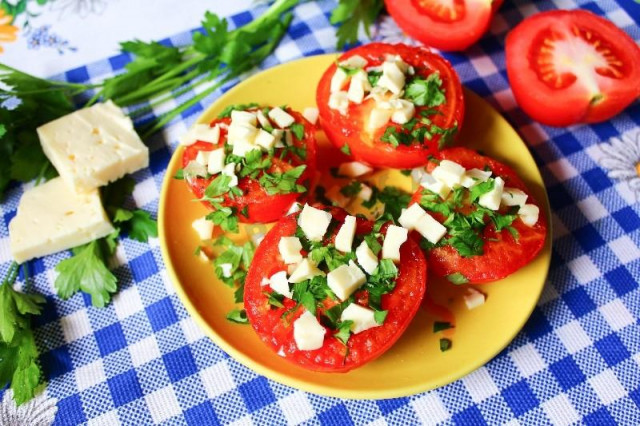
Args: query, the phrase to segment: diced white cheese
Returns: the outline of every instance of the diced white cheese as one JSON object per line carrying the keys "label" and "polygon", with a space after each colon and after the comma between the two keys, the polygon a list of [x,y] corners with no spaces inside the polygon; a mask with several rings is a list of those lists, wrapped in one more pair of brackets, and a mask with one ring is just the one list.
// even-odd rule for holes
{"label": "diced white cheese", "polygon": [[330,92],[332,93],[341,92],[348,80],[348,75],[342,68],[338,67],[332,77],[330,85]]}
{"label": "diced white cheese", "polygon": [[335,241],[335,245],[336,249],[344,253],[351,252],[352,250],[352,245],[356,230],[356,217],[349,215],[347,215],[344,222],[341,226],[336,236]]}
{"label": "diced white cheese", "polygon": [[470,188],[474,186],[479,183],[487,181],[492,174],[492,171],[484,171],[476,168],[472,168],[474,169],[467,170],[462,178],[461,185],[466,188]]}
{"label": "diced white cheese", "polygon": [[407,239],[408,237],[408,229],[394,225],[390,225],[387,229],[382,248],[382,258],[386,259],[390,259],[395,262],[400,262],[400,248]]}
{"label": "diced white cheese", "polygon": [[269,284],[272,290],[276,291],[278,293],[283,295],[288,298],[292,298],[292,293],[289,286],[289,282],[287,279],[287,275],[286,271],[279,271],[271,276],[269,280]]}
{"label": "diced white cheese", "polygon": [[255,127],[257,124],[257,118],[256,113],[248,111],[234,110],[231,113],[231,121],[232,125],[235,124],[243,124]]}
{"label": "diced white cheese", "polygon": [[225,165],[222,171],[222,174],[231,177],[231,180],[229,184],[229,187],[234,187],[238,185],[238,179],[236,175],[235,174],[235,163],[230,163],[226,165]]}
{"label": "diced white cheese", "polygon": [[401,210],[401,214],[398,219],[400,225],[410,231],[415,229],[420,219],[427,214],[425,210],[417,203],[414,203],[407,208]]}
{"label": "diced white cheese", "polygon": [[425,172],[422,176],[422,180],[420,183],[421,186],[430,191],[438,195],[443,199],[447,198],[451,191],[451,189],[448,185],[441,181],[436,179],[431,175]]}
{"label": "diced white cheese", "polygon": [[268,128],[273,127],[268,119],[264,114],[262,110],[261,109],[256,112],[256,114],[257,120],[262,128]]}
{"label": "diced white cheese", "polygon": [[207,124],[195,124],[188,132],[179,138],[179,144],[187,146],[191,145],[199,141],[215,144],[219,143],[220,131],[220,127],[217,125],[211,127]]}
{"label": "diced white cheese", "polygon": [[183,173],[186,179],[189,180],[194,177],[207,177],[207,167],[201,164],[194,160],[191,160],[183,169]]}
{"label": "diced white cheese", "polygon": [[304,281],[312,278],[319,275],[325,276],[325,273],[318,269],[316,265],[311,261],[307,257],[298,264],[291,274],[289,278],[289,283],[296,283]]}
{"label": "diced white cheese", "polygon": [[474,309],[484,304],[486,299],[485,295],[479,291],[471,287],[469,287],[463,297],[466,306],[468,310]]}
{"label": "diced white cheese", "polygon": [[368,274],[372,274],[378,266],[378,258],[373,252],[368,245],[366,241],[362,241],[362,242],[355,251],[356,257],[358,263]]}
{"label": "diced white cheese", "polygon": [[302,229],[306,237],[311,241],[321,241],[325,234],[333,216],[328,212],[315,208],[305,204],[298,218],[298,224]]}
{"label": "diced white cheese", "polygon": [[361,188],[357,195],[359,198],[365,201],[370,201],[371,198],[373,194],[373,189],[365,184],[361,184]]}
{"label": "diced white cheese", "polygon": [[212,237],[214,227],[214,223],[208,220],[204,217],[197,219],[192,222],[192,227],[196,232],[201,240],[211,239]]}
{"label": "diced white cheese", "polygon": [[403,99],[400,99],[393,101],[394,110],[391,119],[395,123],[400,124],[404,124],[411,120],[415,113],[415,107],[413,103],[407,100]]}
{"label": "diced white cheese", "polygon": [[383,62],[383,74],[377,82],[377,86],[386,88],[390,91],[395,94],[399,94],[403,89],[405,82],[405,75],[396,62],[388,61]]}
{"label": "diced white cheese", "polygon": [[341,187],[337,185],[334,185],[327,190],[325,195],[327,199],[331,201],[333,205],[343,208],[347,206],[351,200],[350,198],[341,193]]}
{"label": "diced white cheese", "polygon": [[148,166],[149,162],[149,151],[135,131],[131,120],[111,101],[81,109],[41,126],[37,130],[43,150],[62,178],[69,186],[80,192],[87,192]]}
{"label": "diced white cheese", "polygon": [[230,263],[223,263],[218,265],[222,271],[222,276],[225,278],[230,278],[231,276],[231,272],[233,268],[233,265]]}
{"label": "diced white cheese", "polygon": [[465,173],[465,168],[459,164],[449,160],[442,160],[438,166],[432,171],[431,175],[436,179],[442,182],[452,189],[457,187],[461,185],[462,178]]}
{"label": "diced white cheese", "polygon": [[294,273],[297,268],[299,264],[300,263],[295,263],[297,264],[291,264],[287,265],[287,272],[290,276]]}
{"label": "diced white cheese", "polygon": [[341,164],[338,168],[338,175],[342,176],[351,177],[355,178],[356,177],[362,176],[371,172],[373,168],[361,162],[354,161],[352,162],[346,162]]}
{"label": "diced white cheese", "polygon": [[238,143],[253,144],[256,137],[258,133],[258,129],[250,125],[243,123],[236,124],[232,123],[228,129],[227,140],[230,145],[234,145]]}
{"label": "diced white cheese", "polygon": [[419,184],[423,181],[423,177],[426,173],[426,171],[424,167],[419,167],[411,170],[411,177],[414,183]]}
{"label": "diced white cheese", "polygon": [[304,118],[308,120],[311,124],[316,124],[318,120],[319,112],[318,108],[314,107],[308,107],[304,109],[302,114]]}
{"label": "diced white cheese", "polygon": [[210,151],[199,150],[197,154],[195,160],[195,161],[201,165],[206,166],[208,165],[209,155],[210,155]]}
{"label": "diced white cheese", "polygon": [[494,186],[492,190],[480,196],[478,200],[478,204],[489,209],[496,211],[499,209],[502,198],[503,191],[505,182],[501,177],[496,177],[494,181]]}
{"label": "diced white cheese", "polygon": [[521,220],[528,226],[534,226],[538,222],[539,216],[539,207],[533,204],[526,204],[519,208],[518,214]]}
{"label": "diced white cheese", "polygon": [[446,227],[433,218],[430,214],[427,213],[418,220],[415,226],[416,231],[417,231],[432,244],[436,244],[447,232]]}
{"label": "diced white cheese", "polygon": [[212,175],[219,173],[223,170],[224,166],[225,158],[225,153],[223,148],[219,148],[212,151],[210,151],[207,167],[207,172]]}
{"label": "diced white cheese", "polygon": [[521,207],[525,205],[527,200],[528,196],[525,192],[519,189],[515,188],[505,187],[502,194],[502,204],[508,206],[517,206]]}
{"label": "diced white cheese", "polygon": [[387,124],[393,113],[393,110],[389,109],[385,109],[376,107],[372,109],[369,116],[369,120],[367,124],[367,129],[369,133],[371,133],[384,126]]}
{"label": "diced white cheese", "polygon": [[326,329],[320,324],[315,316],[308,311],[306,311],[293,322],[294,334],[294,340],[298,349],[303,351],[320,349],[323,345]]}
{"label": "diced white cheese", "polygon": [[355,303],[351,303],[345,308],[341,314],[341,321],[346,321],[348,320],[353,321],[352,331],[355,335],[366,330],[379,326],[380,324],[376,323],[373,309],[363,307]]}
{"label": "diced white cheese", "polygon": [[329,99],[329,108],[336,110],[338,110],[341,115],[346,115],[348,110],[349,104],[348,93],[345,91],[337,91],[331,93]]}
{"label": "diced white cheese", "polygon": [[282,141],[284,133],[284,131],[280,129],[275,129],[271,132],[275,139],[275,142],[274,147],[277,148],[281,148],[285,147],[284,143]]}
{"label": "diced white cheese", "polygon": [[365,94],[367,91],[371,90],[371,86],[368,79],[366,72],[360,70],[352,76],[349,87],[348,92],[348,99],[352,102],[359,104],[364,100]]}
{"label": "diced white cheese", "polygon": [[297,263],[301,262],[303,258],[301,254],[302,245],[298,237],[281,237],[278,245],[280,254],[282,257],[285,264]]}
{"label": "diced white cheese", "polygon": [[287,216],[288,215],[301,211],[302,207],[302,205],[298,202],[294,202],[291,206],[287,212]]}
{"label": "diced white cheese", "polygon": [[233,145],[232,154],[236,156],[246,157],[247,153],[256,149],[260,149],[260,147],[250,142],[243,140],[236,140]]}
{"label": "diced white cheese", "polygon": [[402,72],[404,73],[408,72],[409,66],[402,58],[400,55],[396,55],[388,54],[385,57],[385,61],[395,63]]}
{"label": "diced white cheese", "polygon": [[85,193],[76,192],[64,182],[62,178],[58,177],[24,192],[19,202],[16,215],[9,224],[9,240],[11,253],[16,263],[22,263],[33,258],[47,255],[78,246],[103,237],[109,234],[114,230],[105,213],[102,206],[99,191],[95,189]]}
{"label": "diced white cheese", "polygon": [[199,250],[198,252],[198,256],[199,260],[200,260],[204,262],[208,262],[211,260],[203,250]]}
{"label": "diced white cheese", "polygon": [[270,285],[270,281],[269,278],[265,277],[263,277],[260,283],[260,286],[263,287],[267,285]]}
{"label": "diced white cheese", "polygon": [[[275,145],[276,139],[272,134],[262,129],[260,129],[256,138],[255,139],[255,144],[267,150]],[[235,150],[235,145],[234,148]]]}
{"label": "diced white cheese", "polygon": [[366,282],[366,276],[358,266],[352,261],[347,266],[345,263],[327,274],[327,283],[329,287],[338,298],[342,301],[346,300],[352,294],[363,284]]}
{"label": "diced white cheese", "polygon": [[291,131],[289,130],[285,130],[284,134],[285,138],[285,141],[287,146],[292,146],[293,144],[293,136]]}
{"label": "diced white cheese", "polygon": [[272,120],[282,129],[286,128],[292,125],[295,121],[294,117],[279,107],[275,107],[269,111],[268,116]]}
{"label": "diced white cheese", "polygon": [[354,55],[340,62],[339,64],[344,67],[351,68],[364,68],[367,64],[368,63],[366,59],[359,55]]}

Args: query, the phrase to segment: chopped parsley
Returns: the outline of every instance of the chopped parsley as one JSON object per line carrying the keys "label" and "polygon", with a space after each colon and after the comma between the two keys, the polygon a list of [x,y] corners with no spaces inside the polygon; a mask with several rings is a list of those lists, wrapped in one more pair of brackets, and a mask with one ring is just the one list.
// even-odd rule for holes
{"label": "chopped parsley", "polygon": [[381,72],[383,71],[368,71],[367,73],[367,77],[369,82],[372,87],[376,86],[383,73]]}
{"label": "chopped parsley", "polygon": [[259,104],[255,103],[249,103],[245,104],[240,104],[230,105],[226,107],[219,113],[218,117],[219,119],[231,117],[231,113],[234,111],[243,111],[251,108],[255,108],[259,106]]}
{"label": "chopped parsley", "polygon": [[348,197],[352,197],[357,195],[361,190],[362,188],[362,184],[358,181],[352,181],[352,182],[348,184],[340,189],[340,193]]}
{"label": "chopped parsley", "polygon": [[341,322],[338,326],[338,331],[334,335],[339,341],[346,345],[351,335],[351,328],[354,322],[350,320],[346,320]]}
{"label": "chopped parsley", "polygon": [[443,104],[446,100],[444,92],[442,88],[442,82],[439,73],[432,73],[426,78],[418,77],[414,78],[408,82],[405,91],[405,97],[413,102],[417,106],[435,107]]}
{"label": "chopped parsley", "polygon": [[351,150],[348,144],[346,142],[340,149],[343,153],[350,156],[351,154]]}
{"label": "chopped parsley", "polygon": [[445,338],[441,338],[439,342],[441,352],[445,352],[451,349],[452,345],[452,341],[449,339]]}
{"label": "chopped parsley", "polygon": [[301,193],[306,190],[305,186],[297,183],[298,178],[300,177],[306,168],[306,165],[300,165],[283,173],[279,172],[267,173],[266,172],[260,177],[259,182],[261,185],[269,195],[295,193]]}
{"label": "chopped parsley", "polygon": [[290,127],[291,131],[296,138],[301,142],[304,138],[305,129],[303,124],[299,123],[295,122],[297,123],[293,123]]}
{"label": "chopped parsley", "polygon": [[465,284],[469,282],[467,278],[461,273],[459,272],[455,272],[457,273],[450,274],[446,276],[447,280],[452,283],[458,285]]}
{"label": "chopped parsley", "polygon": [[246,313],[247,312],[243,309],[235,309],[231,311],[226,315],[226,319],[230,321],[231,322],[241,324],[248,324],[249,322]]}
{"label": "chopped parsley", "polygon": [[441,331],[453,328],[453,326],[450,322],[435,321],[433,325],[433,333],[437,333]]}
{"label": "chopped parsley", "polygon": [[402,209],[407,207],[411,199],[411,195],[408,193],[396,187],[388,186],[380,190],[374,186],[372,188],[372,195],[369,201],[363,201],[361,205],[367,208],[371,208],[378,202],[382,203],[384,206],[383,216],[387,216],[396,222],[399,217]]}

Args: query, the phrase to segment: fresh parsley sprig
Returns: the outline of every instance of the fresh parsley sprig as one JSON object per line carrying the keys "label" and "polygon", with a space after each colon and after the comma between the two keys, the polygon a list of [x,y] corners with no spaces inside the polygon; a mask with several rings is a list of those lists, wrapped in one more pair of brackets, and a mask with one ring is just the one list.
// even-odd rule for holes
{"label": "fresh parsley sprig", "polygon": [[360,26],[363,26],[368,37],[371,39],[370,28],[382,11],[384,4],[382,0],[339,0],[339,4],[333,11],[330,18],[331,25],[340,25],[336,33],[337,39],[337,49],[342,50],[347,44],[353,44],[357,42]]}

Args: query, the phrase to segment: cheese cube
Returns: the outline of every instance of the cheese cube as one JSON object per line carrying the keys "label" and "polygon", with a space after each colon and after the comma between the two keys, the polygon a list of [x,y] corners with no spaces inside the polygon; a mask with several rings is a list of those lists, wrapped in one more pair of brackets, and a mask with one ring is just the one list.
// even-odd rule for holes
{"label": "cheese cube", "polygon": [[376,327],[380,325],[375,320],[374,312],[372,309],[366,308],[355,303],[351,303],[345,308],[341,314],[341,321],[346,321],[348,320],[353,321],[352,331],[355,335],[366,330]]}
{"label": "cheese cube", "polygon": [[400,124],[404,124],[411,120],[415,114],[415,107],[413,103],[407,100],[403,99],[398,99],[393,102],[394,110],[391,119],[394,123]]}
{"label": "cheese cube", "polygon": [[484,304],[486,299],[485,295],[479,291],[471,287],[469,287],[463,297],[465,304],[468,310],[474,309]]}
{"label": "cheese cube", "polygon": [[365,92],[371,90],[371,86],[368,80],[367,73],[363,71],[360,71],[352,76],[349,87],[348,92],[348,99],[352,102],[359,104],[364,100]]}
{"label": "cheese cube", "polygon": [[275,142],[274,147],[277,148],[281,148],[285,147],[284,142],[283,144],[282,140],[284,133],[284,131],[280,129],[275,129],[271,132],[275,139]]}
{"label": "cheese cube", "polygon": [[341,115],[346,115],[348,110],[349,105],[348,94],[346,91],[338,91],[330,94],[329,100],[329,106],[331,109],[338,110]]}
{"label": "cheese cube", "polygon": [[452,189],[457,187],[461,185],[462,178],[465,173],[465,168],[458,164],[449,160],[442,160],[438,166],[431,173],[432,177],[442,182],[450,188]]}
{"label": "cheese cube", "polygon": [[451,189],[448,185],[441,181],[434,178],[432,175],[425,172],[422,175],[422,180],[420,183],[421,186],[430,191],[438,195],[443,199],[447,198],[451,191]]}
{"label": "cheese cube", "polygon": [[195,124],[187,133],[179,138],[179,144],[187,146],[191,145],[199,141],[215,144],[219,143],[220,131],[220,127],[217,125],[211,127],[207,124]]}
{"label": "cheese cube", "polygon": [[436,244],[447,232],[446,227],[441,224],[430,215],[426,214],[417,221],[415,227],[416,231],[417,231],[432,244]]}
{"label": "cheese cube", "polygon": [[394,225],[390,225],[387,229],[382,248],[382,258],[386,259],[390,259],[395,262],[400,262],[400,248],[407,239],[408,237],[408,229]]}
{"label": "cheese cube", "polygon": [[241,157],[246,157],[247,153],[256,149],[260,149],[260,146],[255,145],[251,142],[244,140],[236,140],[233,145],[232,154]]}
{"label": "cheese cube", "polygon": [[289,114],[280,107],[275,107],[269,111],[268,115],[270,119],[274,121],[276,125],[283,129],[288,127],[292,125],[295,121],[294,117]]}
{"label": "cheese cube", "polygon": [[37,130],[44,153],[52,163],[65,183],[77,191],[87,192],[148,166],[149,162],[149,152],[135,131],[131,120],[112,101],[81,109],[41,126]]}
{"label": "cheese cube", "polygon": [[417,203],[414,203],[407,208],[401,210],[401,214],[398,219],[400,225],[410,231],[415,229],[420,219],[427,214],[425,210]]}
{"label": "cheese cube", "polygon": [[366,282],[366,276],[358,266],[352,261],[347,266],[345,263],[327,274],[327,283],[329,287],[338,298],[342,301],[346,300],[352,294],[362,285]]}
{"label": "cheese cube", "polygon": [[408,72],[409,68],[409,65],[405,62],[404,61],[400,55],[396,55],[389,54],[385,55],[385,61],[388,62],[395,63],[400,70],[404,73]]}
{"label": "cheese cube", "polygon": [[312,124],[314,125],[316,124],[318,120],[319,112],[318,108],[312,107],[308,107],[304,109],[302,114],[304,118]]}
{"label": "cheese cube", "polygon": [[257,118],[256,113],[248,111],[234,110],[231,113],[231,121],[232,125],[235,124],[242,124],[255,127],[257,124]]}
{"label": "cheese cube", "polygon": [[230,163],[226,165],[225,165],[222,171],[222,174],[231,177],[231,180],[229,184],[229,187],[234,187],[238,185],[238,179],[236,175],[235,174],[235,163]]}
{"label": "cheese cube", "polygon": [[302,205],[298,202],[293,202],[291,206],[287,212],[287,215],[299,212],[302,208]]}
{"label": "cheese cube", "polygon": [[351,177],[358,177],[369,173],[374,170],[369,166],[360,162],[355,161],[351,162],[346,162],[341,164],[338,168],[338,175],[342,176]]}
{"label": "cheese cube", "polygon": [[194,177],[207,177],[207,167],[201,164],[194,160],[192,160],[183,168],[183,172],[185,179],[189,180]]}
{"label": "cheese cube", "polygon": [[313,350],[320,349],[323,345],[324,337],[326,330],[319,322],[315,316],[308,311],[306,311],[293,322],[294,333],[294,340],[298,349],[301,350]]}
{"label": "cheese cube", "polygon": [[232,270],[233,266],[231,263],[223,263],[218,265],[218,267],[220,267],[222,272],[222,276],[225,278],[230,278],[232,274]]}
{"label": "cheese cube", "polygon": [[461,185],[466,188],[470,188],[474,186],[479,183],[487,181],[491,177],[492,173],[491,171],[485,171],[475,168],[466,171],[461,181]]}
{"label": "cheese cube", "polygon": [[270,285],[270,281],[269,278],[265,277],[263,277],[260,283],[260,286],[263,287],[267,285]]}
{"label": "cheese cube", "polygon": [[232,123],[228,129],[227,140],[230,145],[234,145],[237,143],[253,144],[256,137],[258,133],[258,129],[250,125],[243,123],[235,124],[237,123]]}
{"label": "cheese cube", "polygon": [[368,245],[366,241],[362,241],[362,243],[358,247],[355,252],[358,263],[368,274],[372,274],[378,266],[378,258],[373,252]]}
{"label": "cheese cube", "polygon": [[364,184],[361,184],[361,188],[357,195],[359,198],[365,201],[370,201],[371,198],[373,194],[373,192],[372,188]]}
{"label": "cheese cube", "polygon": [[47,255],[78,246],[103,237],[114,231],[102,207],[99,191],[95,189],[85,193],[75,192],[66,184],[62,178],[58,177],[24,192],[20,200],[16,215],[9,224],[9,237],[10,249],[14,259],[18,263],[22,263],[33,258]]}
{"label": "cheese cube", "polygon": [[538,222],[539,216],[539,207],[535,205],[531,204],[526,204],[519,208],[518,214],[521,220],[528,226],[534,226]]}
{"label": "cheese cube", "polygon": [[367,129],[369,133],[371,133],[384,126],[387,124],[393,113],[393,110],[389,109],[379,108],[377,107],[372,109],[369,116],[369,120],[367,124]]}
{"label": "cheese cube", "polygon": [[343,208],[349,204],[350,198],[345,196],[341,192],[341,187],[337,185],[333,185],[325,194],[328,200],[332,201],[333,205]]}
{"label": "cheese cube", "polygon": [[368,63],[366,59],[359,55],[354,55],[340,62],[339,64],[344,67],[351,68],[364,68],[367,64]]}
{"label": "cheese cube", "polygon": [[264,128],[268,128],[273,127],[270,122],[269,120],[264,114],[262,110],[257,110],[256,114],[257,120],[261,127]]}
{"label": "cheese cube", "polygon": [[422,182],[423,181],[423,177],[426,173],[426,171],[424,167],[419,167],[411,170],[411,177],[413,181],[413,182],[418,184]]}
{"label": "cheese cube", "polygon": [[192,221],[192,227],[196,232],[201,240],[211,239],[212,237],[214,227],[214,223],[208,220],[204,217]]}
{"label": "cheese cube", "polygon": [[303,258],[301,254],[302,246],[299,238],[295,237],[281,237],[278,245],[280,254],[282,257],[285,264],[297,263],[301,262]]}
{"label": "cheese cube", "polygon": [[287,267],[287,273],[290,275],[292,275],[298,267],[299,265],[299,263],[294,263],[296,264],[289,264]]}
{"label": "cheese cube", "polygon": [[402,91],[405,83],[405,76],[403,71],[401,70],[396,62],[388,61],[383,62],[383,74],[377,82],[377,86],[385,88],[397,95]]}
{"label": "cheese cube", "polygon": [[289,278],[289,283],[296,283],[304,281],[312,278],[319,275],[325,275],[314,263],[307,258],[304,258],[301,262],[297,264],[295,269],[291,274]]}
{"label": "cheese cube", "polygon": [[342,91],[342,90],[349,78],[347,73],[342,68],[338,67],[332,77],[330,84],[330,93],[334,93]]}
{"label": "cheese cube", "polygon": [[210,151],[207,167],[207,172],[211,175],[221,173],[225,165],[225,153],[223,148],[219,148],[212,151]]}
{"label": "cheese cube", "polygon": [[305,204],[298,218],[298,224],[302,229],[306,237],[311,241],[321,241],[325,234],[332,219],[331,213],[315,208]]}
{"label": "cheese cube", "polygon": [[520,206],[520,207],[524,206],[527,200],[528,196],[525,192],[519,189],[515,188],[505,187],[502,194],[502,199],[501,201],[503,205],[510,206]]}
{"label": "cheese cube", "polygon": [[340,228],[335,238],[335,245],[336,249],[344,253],[350,252],[352,249],[352,245],[356,230],[356,217],[349,215],[347,215],[344,222]]}
{"label": "cheese cube", "polygon": [[286,271],[279,271],[271,276],[269,280],[269,284],[272,290],[276,291],[278,293],[283,295],[288,298],[292,299],[292,293],[289,286],[289,282],[287,279],[287,275]]}
{"label": "cheese cube", "polygon": [[195,161],[201,165],[206,166],[208,165],[210,151],[206,151],[202,150],[198,152],[196,156]]}
{"label": "cheese cube", "polygon": [[[255,139],[254,143],[259,146],[267,150],[275,145],[276,139],[272,134],[262,129],[260,129],[256,138]],[[235,145],[234,148],[235,150]]]}
{"label": "cheese cube", "polygon": [[492,190],[480,196],[478,200],[478,204],[489,209],[496,211],[499,209],[502,198],[503,191],[505,182],[501,177],[496,177],[494,181],[494,186]]}

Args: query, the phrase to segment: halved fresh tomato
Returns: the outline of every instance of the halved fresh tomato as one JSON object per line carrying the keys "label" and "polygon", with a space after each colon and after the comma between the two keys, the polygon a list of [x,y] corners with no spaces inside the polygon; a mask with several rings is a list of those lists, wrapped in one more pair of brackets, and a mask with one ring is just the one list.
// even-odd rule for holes
{"label": "halved fresh tomato", "polygon": [[[354,159],[378,167],[411,168],[426,164],[429,156],[453,142],[464,116],[464,100],[459,78],[449,63],[440,56],[423,47],[412,47],[402,44],[371,43],[351,50],[342,55],[337,61],[340,62],[357,55],[367,60],[365,71],[373,67],[380,67],[388,55],[399,55],[403,61],[414,68],[416,77],[425,79],[434,73],[438,74],[442,83],[441,88],[445,97],[444,102],[434,107],[416,106],[415,116],[417,123],[409,129],[391,121],[371,133],[367,128],[371,111],[376,105],[375,99],[366,99],[360,104],[350,103],[346,115],[328,106],[331,93],[331,80],[337,68],[337,64],[332,64],[323,75],[318,86],[316,96],[321,126],[332,143],[351,155]],[[416,140],[412,135],[409,139],[409,144],[400,144],[396,146],[382,139],[389,127],[406,134],[423,129],[423,141]]]}
{"label": "halved fresh tomato", "polygon": [[[504,229],[497,231],[495,225],[485,216],[486,225],[479,235],[483,241],[483,254],[464,258],[451,244],[425,250],[430,272],[441,277],[460,274],[470,283],[475,284],[484,283],[501,279],[511,274],[531,262],[543,248],[547,233],[547,227],[544,211],[533,197],[524,183],[510,167],[470,149],[459,147],[441,151],[436,158],[440,160],[449,160],[459,164],[468,170],[473,168],[492,171],[493,176],[500,176],[505,182],[505,187],[517,188],[525,192],[528,196],[526,203],[537,205],[540,209],[538,221],[534,226],[525,225],[519,217],[511,223],[513,230]],[[476,209],[466,202],[464,206],[455,210],[467,216]],[[411,204],[420,202],[425,190],[421,186],[412,197]],[[441,213],[426,210],[442,224],[446,218]],[[428,172],[433,170],[438,164],[430,163],[427,167]],[[507,213],[508,207],[502,206],[498,212],[502,214]],[[412,233],[412,237],[421,238],[417,233]],[[448,234],[444,239],[450,238]]]}
{"label": "halved fresh tomato", "polygon": [[[419,308],[426,289],[427,265],[421,250],[417,243],[410,238],[401,246],[400,253],[401,262],[397,265],[398,273],[393,291],[381,296],[381,307],[388,312],[383,324],[350,336],[346,346],[333,335],[333,331],[327,327],[323,345],[319,350],[299,350],[294,339],[293,322],[306,310],[301,306],[296,307],[296,301],[286,298],[282,301],[283,307],[275,307],[268,303],[269,286],[261,286],[262,279],[287,268],[280,255],[278,245],[281,237],[293,236],[296,232],[298,213],[283,218],[268,232],[256,251],[245,281],[244,304],[249,321],[262,341],[270,348],[288,361],[310,370],[326,372],[345,372],[360,366],[380,356],[394,344],[408,326]],[[356,236],[372,233],[374,222],[358,218]],[[367,306],[368,292],[362,288],[354,293],[356,303]],[[337,207],[330,210],[337,224],[336,229],[343,223],[346,213]],[[324,312],[340,302],[327,298],[322,309],[318,308],[317,315],[320,319]],[[335,231],[325,236],[325,244],[332,243],[335,237]],[[380,230],[385,235],[386,226]]]}
{"label": "halved fresh tomato", "polygon": [[412,37],[425,44],[446,51],[460,51],[464,50],[476,42],[488,30],[492,17],[504,0],[385,0],[385,6],[398,25]]}
{"label": "halved fresh tomato", "polygon": [[524,20],[509,33],[506,39],[506,56],[508,77],[515,97],[521,108],[534,119],[544,124],[554,126],[566,126],[580,122],[589,123],[605,121],[619,113],[640,95],[640,48],[632,38],[609,21],[585,10],[552,11],[536,14]]}
{"label": "halved fresh tomato", "polygon": [[[306,192],[293,192],[281,194],[270,194],[259,184],[259,178],[264,173],[260,173],[256,178],[244,177],[239,179],[238,188],[242,191],[242,195],[232,197],[228,194],[224,196],[223,206],[237,209],[239,221],[247,223],[265,223],[274,222],[284,216],[293,203],[306,198]],[[280,155],[284,148],[276,148],[271,161],[271,165],[265,172],[270,173],[283,173],[297,166],[306,165],[306,169],[296,181],[309,189],[310,180],[314,176],[316,168],[316,152],[315,127],[310,123],[299,113],[290,109],[286,109],[287,113],[294,117],[296,122],[304,125],[304,137],[299,141],[294,135],[292,140],[295,147],[307,149],[305,158],[301,158],[295,150],[288,150],[284,156]],[[185,168],[191,161],[195,160],[199,151],[210,151],[224,146],[227,138],[227,127],[232,119],[220,118],[210,122],[210,127],[222,123],[220,137],[218,145],[199,141],[185,148],[182,159],[182,164]],[[207,187],[218,175],[207,178],[197,177],[186,180],[191,190],[198,199],[202,198]],[[212,205],[207,201],[201,202],[208,208],[213,209]],[[246,110],[255,112],[256,108],[250,108]],[[264,151],[263,158],[269,155]]]}

